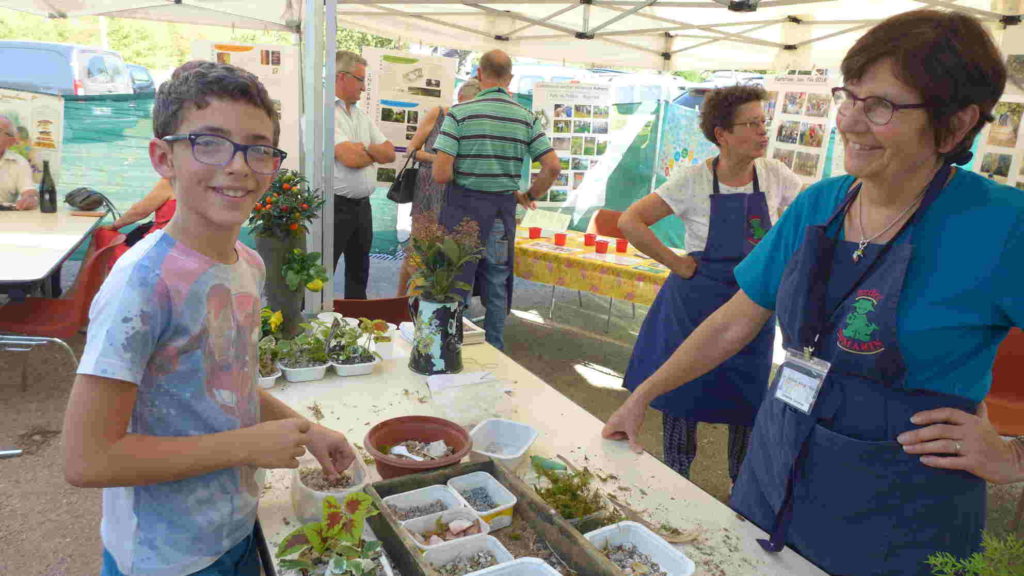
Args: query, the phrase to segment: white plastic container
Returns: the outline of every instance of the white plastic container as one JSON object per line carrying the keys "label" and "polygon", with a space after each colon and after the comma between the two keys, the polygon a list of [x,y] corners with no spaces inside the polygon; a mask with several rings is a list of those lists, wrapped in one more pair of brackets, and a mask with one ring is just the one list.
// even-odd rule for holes
{"label": "white plastic container", "polygon": [[[492,530],[497,530],[511,525],[513,519],[514,509],[517,499],[512,493],[487,472],[479,471],[450,479],[447,483],[459,496],[467,507],[474,512],[483,520],[490,525]],[[492,509],[484,511],[476,511],[461,493],[479,487],[484,487],[497,506]]]}
{"label": "white plastic container", "polygon": [[300,458],[299,467],[291,471],[291,500],[294,513],[302,523],[306,523],[319,521],[322,517],[323,501],[328,496],[335,496],[340,503],[348,493],[362,490],[368,480],[368,471],[361,459],[357,457],[347,471],[353,475],[353,482],[351,486],[334,492],[323,492],[312,489],[303,484],[300,477],[299,470],[304,467],[319,467],[320,465],[314,457],[307,455]]}
{"label": "white plastic container", "polygon": [[561,576],[559,572],[542,560],[536,558],[526,557],[517,559],[511,562],[502,564],[474,572],[466,576]]}
{"label": "white plastic container", "polygon": [[279,366],[275,373],[269,376],[259,376],[258,380],[258,384],[260,388],[267,389],[271,388],[275,385],[277,378],[283,375]]}
{"label": "white plastic container", "polygon": [[695,570],[695,564],[682,553],[649,529],[638,523],[630,521],[625,521],[589,532],[583,536],[600,550],[604,551],[609,546],[614,546],[624,544],[632,544],[641,552],[657,563],[668,576],[691,576]]}
{"label": "white plastic container", "polygon": [[[455,520],[466,520],[477,522],[481,530],[479,535],[485,535],[489,533],[491,527],[470,509],[461,507],[438,513],[428,515],[402,522],[401,525],[408,531],[416,546],[422,550],[429,550],[437,548],[450,542],[454,542],[461,539],[449,541],[442,544],[430,545],[425,545],[412,538],[412,534],[423,534],[434,530],[438,519],[447,524]],[[476,535],[465,537],[468,538]]]}
{"label": "white plastic container", "polygon": [[[438,569],[464,555],[470,555],[482,552],[490,552],[496,560],[498,565],[511,562],[515,559],[510,552],[493,536],[485,535],[473,536],[445,543],[425,552],[423,556],[424,561],[431,566]],[[479,570],[470,574],[479,574],[483,570]]]}
{"label": "white plastic container", "polygon": [[[493,418],[479,423],[470,433],[473,441],[473,449],[471,455],[471,460],[484,460],[492,458],[500,462],[511,470],[515,470],[525,459],[526,453],[540,433],[529,425],[505,419]],[[496,444],[501,446],[501,450],[486,450]]]}
{"label": "white plastic container", "polygon": [[334,320],[344,321],[344,317],[341,313],[330,311],[326,311],[317,314],[317,319],[324,323],[328,326],[331,326]]}
{"label": "white plastic container", "polygon": [[[385,498],[382,501],[386,507],[393,506],[400,509],[412,506],[425,505],[438,500],[442,501],[446,510],[461,508],[465,506],[464,502],[449,486],[438,484],[411,491],[393,495]],[[409,518],[401,521],[406,521],[414,518]]]}
{"label": "white plastic container", "polygon": [[394,344],[395,338],[399,337],[398,327],[392,323],[387,323],[388,331],[386,335],[391,339],[387,342],[374,342],[373,345],[375,351],[385,359],[391,359],[394,355]]}
{"label": "white plastic container", "polygon": [[330,364],[326,363],[321,366],[316,366],[304,368],[289,368],[278,363],[279,369],[283,371],[286,380],[292,383],[318,380],[323,379]]}
{"label": "white plastic container", "polygon": [[342,364],[331,361],[331,365],[339,376],[355,376],[364,375],[372,373],[375,366],[380,363],[380,359],[375,357],[373,361],[369,362],[354,364]]}

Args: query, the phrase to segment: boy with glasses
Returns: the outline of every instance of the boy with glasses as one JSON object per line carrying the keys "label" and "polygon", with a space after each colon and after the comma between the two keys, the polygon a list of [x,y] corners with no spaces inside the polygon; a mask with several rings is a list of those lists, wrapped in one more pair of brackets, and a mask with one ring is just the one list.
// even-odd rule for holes
{"label": "boy with glasses", "polygon": [[178,208],[167,227],[146,237],[120,258],[92,304],[87,341],[64,421],[65,479],[78,487],[103,487],[103,576],[200,574],[258,576],[260,570],[254,529],[259,489],[254,478],[256,468],[296,468],[307,447],[331,478],[348,468],[355,456],[344,435],[310,422],[256,385],[261,293],[266,272],[259,256],[238,241],[239,231],[286,155],[276,147],[280,123],[266,90],[252,74],[226,64],[191,62],[178,69],[157,95],[153,114],[154,136],[149,148],[153,168],[173,185]]}

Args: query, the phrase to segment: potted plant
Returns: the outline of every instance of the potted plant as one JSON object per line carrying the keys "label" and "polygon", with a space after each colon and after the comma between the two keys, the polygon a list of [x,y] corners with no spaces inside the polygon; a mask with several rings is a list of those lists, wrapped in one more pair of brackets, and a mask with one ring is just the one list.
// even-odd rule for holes
{"label": "potted plant", "polygon": [[324,203],[319,190],[311,190],[306,180],[297,171],[281,170],[277,175],[273,183],[256,204],[248,222],[255,240],[255,248],[262,258],[267,270],[266,287],[265,291],[268,304],[272,309],[282,311],[285,322],[282,333],[289,338],[297,335],[304,294],[288,288],[281,272],[287,257],[295,249],[304,250],[308,223],[317,217]]}
{"label": "potted plant", "polygon": [[281,375],[281,371],[277,364],[279,354],[276,339],[269,335],[262,338],[258,344],[259,374],[259,378],[258,383],[261,388],[272,388],[277,378]]}
{"label": "potted plant", "polygon": [[283,573],[298,576],[321,576],[340,575],[365,576],[382,574],[392,576],[392,570],[383,553],[380,541],[364,538],[365,519],[379,512],[373,507],[371,496],[361,492],[353,492],[346,495],[341,505],[333,495],[324,499],[322,517],[320,521],[301,526],[286,536],[279,545],[276,554]]}
{"label": "potted plant", "polygon": [[390,341],[388,324],[382,320],[372,320],[365,318],[359,318],[357,325],[336,321],[331,333],[333,336],[329,342],[328,355],[332,365],[339,376],[351,376],[367,374],[371,373],[375,365],[380,362],[381,356],[371,348],[374,343],[381,343]]}
{"label": "potted plant", "polygon": [[329,365],[327,353],[326,334],[326,326],[316,320],[309,324],[301,324],[302,332],[291,340],[282,340],[277,343],[279,358],[278,363],[283,371],[286,379],[290,382],[299,382],[322,379]]}
{"label": "potted plant", "polygon": [[461,337],[463,301],[457,290],[469,291],[471,286],[457,279],[464,265],[478,260],[484,256],[477,223],[467,218],[449,232],[429,212],[415,216],[414,233],[406,250],[413,269],[410,291],[414,299],[414,340],[409,366],[412,371],[422,374],[454,373],[462,370]]}
{"label": "potted plant", "polygon": [[926,561],[935,576],[1011,576],[1020,574],[1021,567],[1024,566],[1024,540],[1010,533],[1000,537],[986,530],[982,535],[982,551],[967,558],[959,559],[947,552],[937,552],[929,556]]}

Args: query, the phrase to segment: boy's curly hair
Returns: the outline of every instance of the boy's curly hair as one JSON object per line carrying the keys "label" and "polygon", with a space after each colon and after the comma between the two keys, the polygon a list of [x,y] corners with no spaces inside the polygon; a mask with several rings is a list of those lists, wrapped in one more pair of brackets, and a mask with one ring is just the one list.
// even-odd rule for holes
{"label": "boy's curly hair", "polygon": [[182,122],[185,105],[191,102],[198,110],[207,107],[211,98],[226,99],[250,104],[264,110],[273,122],[273,144],[277,146],[280,133],[280,123],[279,116],[265,87],[254,74],[231,65],[199,60],[184,63],[173,72],[171,79],[161,85],[155,100],[153,112],[153,132],[157,139],[176,133]]}
{"label": "boy's curly hair", "polygon": [[763,101],[767,99],[767,94],[763,88],[755,85],[736,85],[712,90],[707,93],[701,106],[700,123],[701,130],[709,141],[717,145],[719,144],[715,135],[715,128],[720,127],[727,130],[732,130],[736,110],[741,106],[754,101]]}

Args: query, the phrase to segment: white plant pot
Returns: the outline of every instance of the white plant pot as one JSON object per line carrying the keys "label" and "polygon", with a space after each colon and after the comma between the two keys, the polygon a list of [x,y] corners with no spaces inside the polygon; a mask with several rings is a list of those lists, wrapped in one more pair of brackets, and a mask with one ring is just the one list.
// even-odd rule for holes
{"label": "white plant pot", "polygon": [[513,561],[514,557],[495,537],[487,535],[478,535],[464,538],[445,543],[425,552],[422,559],[433,568],[438,569],[461,557],[476,554],[482,552],[490,552],[494,557],[498,565]]}
{"label": "white plant pot", "polygon": [[331,364],[334,368],[338,376],[356,376],[370,374],[376,365],[380,363],[380,358],[374,358],[373,362],[368,362],[356,364],[340,364],[332,361]]}
{"label": "white plant pot", "polygon": [[[479,471],[450,479],[446,484],[455,491],[468,509],[472,511],[490,526],[491,530],[496,530],[510,526],[513,520],[514,507],[517,502],[517,497],[487,472]],[[491,510],[479,511],[474,509],[462,493],[478,487],[483,487],[497,506]]]}
{"label": "white plant pot", "polygon": [[[537,438],[539,433],[535,428],[525,424],[505,419],[493,418],[479,423],[470,433],[473,443],[473,449],[471,455],[471,460],[484,460],[491,458],[502,463],[510,470],[514,470],[525,460],[526,452]],[[487,451],[486,448],[495,444],[500,445],[502,450]]]}
{"label": "white plant pot", "polygon": [[267,389],[271,388],[275,385],[277,378],[283,375],[279,366],[278,369],[274,374],[265,377],[261,375],[258,379],[258,384],[260,388]]}
{"label": "white plant pot", "polygon": [[320,366],[316,366],[303,368],[289,368],[278,363],[279,368],[283,371],[286,380],[290,382],[303,382],[323,379],[330,364],[326,363]]}
{"label": "white plant pot", "polygon": [[466,576],[559,576],[561,574],[541,559],[526,557],[475,572]]}
{"label": "white plant pot", "polygon": [[323,502],[326,497],[333,496],[341,502],[348,493],[362,491],[368,480],[368,471],[361,459],[357,457],[347,471],[353,475],[353,483],[350,487],[330,492],[323,492],[312,489],[303,484],[300,477],[299,470],[304,467],[320,467],[318,460],[308,455],[300,458],[299,468],[293,469],[291,473],[291,499],[293,510],[297,518],[303,523],[316,522],[322,518]]}
{"label": "white plant pot", "polygon": [[[386,497],[382,501],[386,507],[394,506],[399,509],[417,506],[422,506],[440,500],[443,504],[446,510],[464,507],[464,502],[449,486],[437,484],[422,488]],[[399,519],[400,522],[413,519],[414,518]]]}
{"label": "white plant pot", "polygon": [[662,571],[669,576],[691,576],[695,570],[695,564],[681,552],[652,531],[637,522],[625,521],[598,529],[584,535],[595,547],[602,551],[608,547],[626,544],[634,545],[637,549],[659,565]]}

